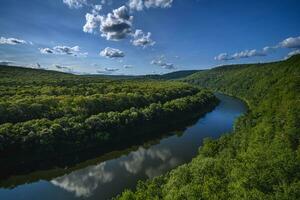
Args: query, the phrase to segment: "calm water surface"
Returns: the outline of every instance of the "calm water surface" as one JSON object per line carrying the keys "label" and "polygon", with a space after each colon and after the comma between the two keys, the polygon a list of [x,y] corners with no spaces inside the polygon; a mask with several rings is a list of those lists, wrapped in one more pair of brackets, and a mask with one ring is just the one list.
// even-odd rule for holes
{"label": "calm water surface", "polygon": [[[176,133],[153,144],[143,145],[125,151],[127,152],[115,152],[113,156],[103,156],[84,163],[70,169],[54,169],[46,171],[38,171],[27,175],[14,177],[4,180],[0,186],[0,200],[52,200],[56,199],[73,200],[87,199],[92,200],[96,200],[108,199],[118,194],[126,188],[134,188],[138,180],[142,180],[155,177],[164,173],[179,165],[190,161],[197,153],[199,146],[201,146],[203,138],[208,137],[217,138],[223,133],[232,131],[235,119],[247,111],[247,107],[243,102],[235,98],[220,94],[216,94],[221,101],[219,105],[211,112],[202,117],[194,124],[181,133]],[[10,188],[12,184],[17,187]]]}

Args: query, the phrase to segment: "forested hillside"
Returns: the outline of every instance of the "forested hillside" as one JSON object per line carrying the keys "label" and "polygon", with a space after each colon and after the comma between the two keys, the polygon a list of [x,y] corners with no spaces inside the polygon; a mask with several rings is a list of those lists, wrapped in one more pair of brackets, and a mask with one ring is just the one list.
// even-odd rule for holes
{"label": "forested hillside", "polygon": [[294,56],[287,60],[273,63],[244,65],[237,65],[220,67],[210,70],[199,72],[188,77],[184,81],[236,96],[246,100],[250,107],[250,111],[236,122],[234,132],[223,136],[217,140],[207,139],[199,151],[199,155],[188,164],[183,165],[165,175],[153,179],[146,182],[140,182],[136,191],[126,191],[117,199],[162,199],[179,200],[186,199],[190,200],[197,199],[276,199],[280,200],[300,199],[300,122],[300,56]]}
{"label": "forested hillside", "polygon": [[166,82],[150,80],[115,80],[92,77],[79,76],[51,71],[29,69],[14,67],[0,67],[0,153],[3,158],[18,152],[25,152],[42,155],[49,153],[63,153],[97,146],[113,150],[118,143],[133,140],[136,135],[150,134],[177,122],[191,117],[191,111],[197,111],[196,113],[204,113],[215,105],[217,101],[213,94],[198,87],[191,86],[187,83],[171,82]]}
{"label": "forested hillside", "polygon": [[157,79],[165,80],[176,79],[184,78],[197,72],[199,72],[199,70],[183,70],[181,71],[177,71],[164,74],[160,75],[145,75],[144,78]]}
{"label": "forested hillside", "polygon": [[177,79],[184,78],[197,72],[199,72],[199,70],[180,70],[182,71],[177,71],[163,74],[159,74],[143,75],[101,75],[97,74],[91,75],[86,75],[84,76],[91,77],[96,77],[112,79],[145,79],[164,80],[172,80]]}

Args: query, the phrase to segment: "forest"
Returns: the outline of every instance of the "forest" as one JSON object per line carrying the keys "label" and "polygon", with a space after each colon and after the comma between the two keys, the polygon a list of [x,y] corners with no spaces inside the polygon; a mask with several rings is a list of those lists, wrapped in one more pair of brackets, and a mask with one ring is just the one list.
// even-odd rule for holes
{"label": "forest", "polygon": [[144,182],[140,181],[135,190],[127,190],[115,199],[126,200],[166,199],[175,200],[187,199],[191,200],[208,199],[212,200],[227,199],[276,199],[281,200],[300,199],[300,134],[300,108],[299,104],[300,76],[300,54],[286,60],[272,63],[236,65],[224,66],[196,73],[182,79],[182,81],[238,97],[246,101],[249,107],[249,112],[238,119],[233,132],[224,135],[216,140],[206,139],[203,146],[199,149],[199,154],[190,163],[182,165],[166,174]]}
{"label": "forest", "polygon": [[0,68],[0,154],[6,157],[11,156],[19,152],[26,153],[33,155],[63,154],[67,152],[77,151],[97,146],[113,150],[119,143],[134,139],[137,134],[144,135],[150,134],[177,122],[189,118],[194,114],[205,113],[219,102],[212,93],[207,90],[183,82],[167,81],[160,81],[148,79],[118,80],[95,76],[79,76],[51,71],[28,69],[17,67],[4,67]]}

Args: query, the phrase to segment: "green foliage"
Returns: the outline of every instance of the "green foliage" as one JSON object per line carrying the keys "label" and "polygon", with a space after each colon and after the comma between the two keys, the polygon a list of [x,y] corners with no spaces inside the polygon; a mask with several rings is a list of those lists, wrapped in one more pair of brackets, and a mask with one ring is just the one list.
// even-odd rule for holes
{"label": "green foliage", "polygon": [[168,125],[173,121],[185,116],[190,115],[191,111],[205,112],[207,107],[215,105],[217,101],[213,94],[209,92],[185,83],[137,79],[139,80],[128,80],[106,79],[98,77],[79,76],[55,72],[14,67],[0,67],[0,153],[5,153],[29,151],[30,153],[63,152],[73,148],[77,150],[97,146],[112,146],[133,138],[138,134],[148,134],[152,131]]}
{"label": "green foliage", "polygon": [[177,79],[184,78],[197,72],[199,72],[199,70],[183,70],[181,71],[177,71],[168,73],[161,75],[146,75],[142,77],[147,78],[156,79],[165,80],[172,80]]}
{"label": "green foliage", "polygon": [[287,60],[274,63],[226,66],[196,73],[185,79],[185,81],[215,90],[237,96],[247,101],[250,107],[250,111],[236,122],[234,132],[229,135],[225,135],[217,140],[206,139],[199,151],[199,155],[188,164],[181,166],[165,175],[138,185],[136,191],[126,191],[116,199],[149,199],[153,196],[157,199],[170,199],[174,200],[191,199],[274,199],[282,200],[300,199],[300,122],[299,90],[300,66],[300,56],[295,56]]}

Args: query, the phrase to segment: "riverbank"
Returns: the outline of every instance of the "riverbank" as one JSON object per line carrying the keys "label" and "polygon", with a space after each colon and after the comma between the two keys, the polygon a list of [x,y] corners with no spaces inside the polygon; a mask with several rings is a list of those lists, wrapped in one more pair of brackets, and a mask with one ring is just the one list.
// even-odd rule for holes
{"label": "riverbank", "polygon": [[235,131],[231,134],[225,135],[216,140],[207,139],[197,155],[191,163],[181,166],[162,176],[140,183],[134,192],[128,190],[116,199],[178,199],[299,199],[299,190],[300,178],[299,174],[300,162],[299,139],[300,122],[299,92],[300,56],[298,55],[287,60],[273,63],[224,66],[190,75],[185,81],[218,91],[246,99],[250,106],[250,112],[238,119],[235,125]]}
{"label": "riverbank", "polygon": [[[164,133],[160,131],[159,135],[164,135],[164,138],[158,138],[122,151],[116,151],[99,157],[95,155],[89,160],[72,165],[67,168],[63,166],[58,166],[52,169],[45,169],[26,174],[12,176],[7,179],[2,179],[0,187],[14,189],[0,189],[0,197],[7,197],[11,198],[15,192],[26,188],[38,191],[42,184],[48,197],[43,196],[43,193],[32,195],[30,193],[22,192],[23,198],[32,200],[42,198],[46,200],[54,199],[62,195],[69,199],[74,199],[83,198],[91,200],[108,199],[118,194],[126,188],[134,188],[139,180],[144,180],[148,178],[162,174],[172,169],[181,164],[189,162],[197,154],[199,146],[202,144],[203,138],[208,137],[217,138],[225,132],[229,132],[232,130],[234,121],[237,117],[246,112],[246,108],[244,104],[237,99],[229,97],[225,95],[221,95],[219,104],[212,110],[192,121],[184,127],[179,130]],[[81,191],[90,191],[88,197],[83,197]],[[75,162],[75,157],[71,159]],[[108,181],[107,177],[111,177]]]}

